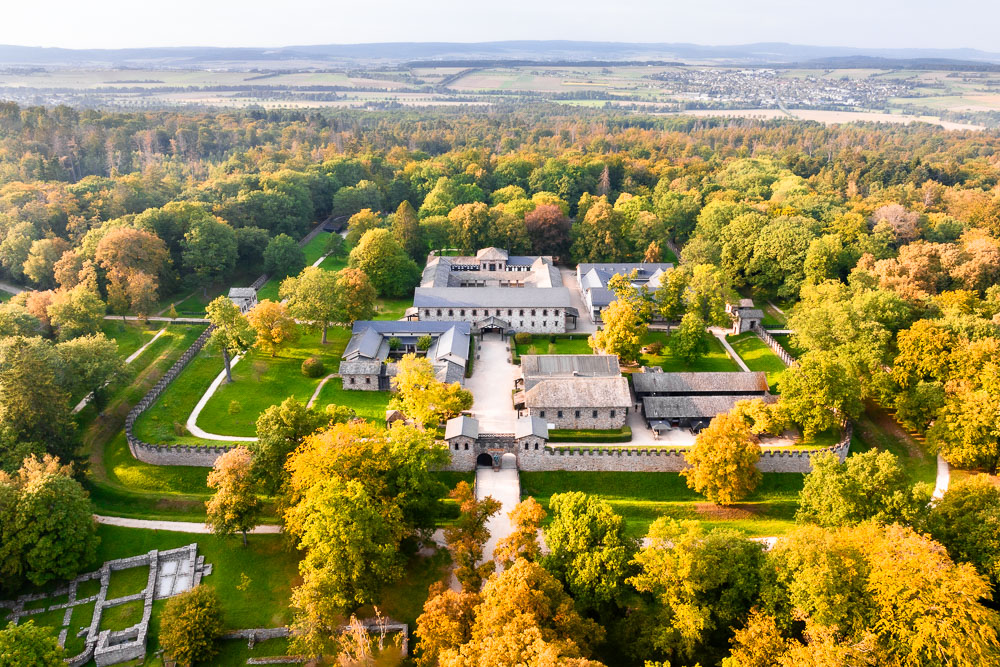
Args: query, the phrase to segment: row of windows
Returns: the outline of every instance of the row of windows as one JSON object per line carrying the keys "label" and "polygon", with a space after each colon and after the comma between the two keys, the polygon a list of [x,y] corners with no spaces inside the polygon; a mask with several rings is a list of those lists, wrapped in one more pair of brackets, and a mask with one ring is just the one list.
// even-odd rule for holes
{"label": "row of windows", "polygon": [[[356,384],[356,378],[352,376],[352,377],[349,378],[349,384],[354,385]],[[366,376],[364,379],[365,379],[365,384],[370,385],[371,383],[371,378]]]}
{"label": "row of windows", "polygon": [[[459,451],[459,445],[457,442],[454,446],[454,451]],[[464,442],[464,450],[469,450],[469,444]],[[529,450],[530,443],[525,443],[524,448],[525,450]],[[536,441],[534,444],[534,449],[537,450],[539,449],[539,445]]]}
{"label": "row of windows", "polygon": [[[499,317],[503,317],[503,309],[495,309],[495,315]],[[514,315],[514,309],[506,309],[506,316],[510,317]],[[447,309],[447,316],[455,316],[455,309]],[[436,316],[441,317],[444,313],[444,309],[436,309]],[[464,317],[466,314],[466,309],[458,309],[459,316]],[[471,316],[478,316],[479,309],[471,309]],[[490,316],[490,309],[482,309],[483,316]],[[518,316],[525,317],[525,309],[518,309]],[[425,309],[425,317],[431,317],[431,309]],[[541,314],[547,317],[549,309],[541,309]],[[555,317],[559,315],[559,309],[552,309],[552,313]],[[530,316],[536,316],[537,309],[530,309]]]}
{"label": "row of windows", "polygon": [[[574,418],[580,418],[582,414],[582,410],[575,410]],[[558,410],[556,417],[559,418],[564,418],[564,410]],[[541,418],[545,418],[546,414],[546,410],[540,410],[538,416]],[[613,418],[616,416],[616,409],[610,409],[610,417]],[[592,418],[598,418],[598,410],[592,410]],[[626,407],[625,414],[627,415],[628,411]]]}

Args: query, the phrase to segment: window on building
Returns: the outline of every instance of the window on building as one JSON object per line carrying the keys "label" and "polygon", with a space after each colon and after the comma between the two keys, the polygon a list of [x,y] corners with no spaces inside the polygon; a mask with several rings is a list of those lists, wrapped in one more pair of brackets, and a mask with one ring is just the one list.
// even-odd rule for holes
{"label": "window on building", "polygon": [[559,313],[558,309],[553,309],[553,315],[558,317]]}
{"label": "window on building", "polygon": [[544,418],[545,416],[545,412],[546,411],[543,410],[539,411],[539,416],[540,418]]}
{"label": "window on building", "polygon": [[575,412],[575,416],[576,418],[580,418],[581,416],[581,412],[580,410],[576,410]]}
{"label": "window on building", "polygon": [[464,449],[467,450],[469,449],[469,447],[468,443],[464,443]]}
{"label": "window on building", "polygon": [[366,385],[370,385],[371,383],[371,378],[369,377],[365,377],[365,383]]}
{"label": "window on building", "polygon": [[539,446],[537,442],[534,445],[534,449],[537,451],[539,448]]}
{"label": "window on building", "polygon": [[536,309],[531,309],[531,315],[534,316],[536,315]]}
{"label": "window on building", "polygon": [[547,322],[545,321],[543,321],[542,326],[544,329],[547,325]]}
{"label": "window on building", "polygon": [[464,317],[465,315],[465,309],[461,309],[460,312],[460,316]]}
{"label": "window on building", "polygon": [[474,309],[471,311],[471,315],[473,316],[477,316],[477,311],[478,310]]}
{"label": "window on building", "polygon": [[563,412],[562,410],[558,410],[557,412],[557,416],[558,418],[562,418],[563,416]]}
{"label": "window on building", "polygon": [[610,412],[610,417],[613,418],[616,416],[616,412],[613,408]]}
{"label": "window on building", "polygon": [[542,311],[542,315],[545,316],[548,314],[547,309],[543,309]]}
{"label": "window on building", "polygon": [[508,309],[507,314],[508,316],[512,316],[513,312],[512,309]]}
{"label": "window on building", "polygon": [[524,316],[525,313],[524,309],[520,309],[519,312],[519,316]]}
{"label": "window on building", "polygon": [[526,442],[523,449],[528,450],[530,445]]}
{"label": "window on building", "polygon": [[597,410],[593,410],[592,413],[592,418],[597,418],[598,414],[598,412]]}
{"label": "window on building", "polygon": [[439,318],[442,314],[442,310],[441,309],[437,309],[436,313]]}
{"label": "window on building", "polygon": [[448,310],[448,315],[451,316],[455,315],[454,314],[453,308]]}
{"label": "window on building", "polygon": [[355,383],[356,385],[356,378],[352,377],[350,379],[350,384],[354,385]]}

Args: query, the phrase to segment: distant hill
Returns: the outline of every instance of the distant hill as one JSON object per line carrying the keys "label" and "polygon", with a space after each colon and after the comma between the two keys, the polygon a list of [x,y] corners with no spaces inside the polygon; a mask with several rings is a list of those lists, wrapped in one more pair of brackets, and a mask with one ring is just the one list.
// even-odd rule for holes
{"label": "distant hill", "polygon": [[638,43],[570,41],[499,41],[478,43],[414,42],[288,46],[279,48],[159,47],[124,49],[67,49],[0,45],[0,66],[32,66],[192,68],[288,68],[308,66],[383,65],[407,62],[470,61],[591,62],[695,60],[747,65],[813,63],[817,66],[855,67],[860,65],[834,63],[863,62],[856,59],[872,59],[864,62],[903,63],[914,60],[930,63],[979,63],[1000,64],[1000,54],[972,49],[865,49],[846,47],[828,47],[774,43],[716,46],[676,43]]}

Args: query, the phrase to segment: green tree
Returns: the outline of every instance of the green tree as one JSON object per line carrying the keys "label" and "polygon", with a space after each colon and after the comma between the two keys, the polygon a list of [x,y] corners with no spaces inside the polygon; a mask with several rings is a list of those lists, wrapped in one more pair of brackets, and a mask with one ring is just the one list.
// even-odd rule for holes
{"label": "green tree", "polygon": [[722,644],[735,626],[746,618],[760,593],[761,581],[760,574],[764,561],[763,546],[733,529],[714,529],[706,532],[697,521],[678,521],[662,516],[651,525],[646,544],[634,558],[638,573],[627,581],[640,592],[651,597],[654,602],[648,630],[652,647],[666,657],[692,657],[699,649]]}
{"label": "green tree", "polygon": [[347,226],[347,233],[345,239],[348,246],[352,247],[356,245],[365,232],[372,229],[387,228],[386,221],[378,213],[368,209],[363,209],[350,217]]}
{"label": "green tree", "polygon": [[601,197],[588,209],[585,216],[572,229],[573,242],[571,252],[577,262],[608,262],[623,261],[629,258],[631,251],[627,246],[627,241],[623,229],[624,221],[622,215],[613,209],[605,197]]}
{"label": "green tree", "polygon": [[706,330],[705,322],[696,312],[688,312],[681,319],[679,326],[671,332],[668,342],[675,356],[689,366],[710,350]]}
{"label": "green tree", "polygon": [[350,267],[359,269],[365,273],[379,296],[394,298],[409,294],[420,279],[420,269],[396,241],[389,230],[377,229],[366,232],[350,254]]}
{"label": "green tree", "polygon": [[67,387],[73,396],[84,397],[93,392],[93,403],[99,411],[106,405],[108,388],[126,376],[126,365],[118,352],[117,343],[113,340],[107,339],[102,332],[95,335],[80,337],[60,343],[55,347],[66,371]]}
{"label": "green tree", "polygon": [[262,491],[271,495],[275,495],[288,479],[288,473],[285,466],[288,457],[301,443],[304,438],[332,421],[323,412],[308,408],[293,397],[288,397],[279,405],[272,405],[260,414],[256,422],[257,441],[247,443],[247,447],[253,455],[252,464],[254,477],[258,482]]}
{"label": "green tree", "polygon": [[427,427],[434,427],[472,407],[472,393],[456,382],[449,385],[437,379],[432,363],[425,357],[419,357],[414,354],[406,354],[397,363],[397,371],[392,380],[392,386],[395,393],[390,403],[391,409],[398,409],[417,423]]}
{"label": "green tree", "polygon": [[465,592],[479,592],[483,581],[494,571],[495,563],[491,560],[483,561],[484,547],[490,536],[486,523],[501,510],[501,503],[488,496],[481,500],[477,499],[471,486],[463,480],[449,493],[451,499],[458,503],[460,512],[458,520],[444,530],[444,537],[455,567],[455,575]]}
{"label": "green tree", "polygon": [[251,530],[258,524],[261,511],[257,497],[255,481],[252,471],[252,454],[246,447],[238,446],[230,449],[218,457],[207,478],[207,486],[216,490],[211,499],[205,503],[207,519],[206,523],[211,527],[214,534],[225,537],[238,532],[242,534],[244,549],[247,545],[247,531]]}
{"label": "green tree", "polygon": [[912,523],[930,499],[932,487],[924,482],[911,487],[905,471],[891,452],[873,450],[848,456],[842,464],[833,452],[820,452],[811,457],[811,472],[806,475],[796,517],[797,521],[815,523],[827,527],[854,525],[866,521],[875,521],[881,523]]}
{"label": "green tree", "polygon": [[421,264],[426,258],[427,248],[422,236],[417,213],[409,201],[404,200],[399,205],[392,219],[391,229],[393,236],[411,258]]}
{"label": "green tree", "polygon": [[234,267],[237,256],[237,244],[235,231],[227,224],[213,217],[194,219],[185,234],[182,244],[182,266],[203,289],[203,295],[207,295],[207,286],[212,282],[228,274]]}
{"label": "green tree", "polygon": [[330,321],[335,321],[340,311],[341,294],[337,288],[337,273],[312,266],[302,270],[297,277],[288,277],[281,283],[279,294],[286,303],[289,313],[298,320],[308,322],[307,326],[322,330],[321,344],[327,344],[327,332]]}
{"label": "green tree", "polygon": [[96,334],[100,329],[106,310],[106,306],[99,296],[85,284],[80,284],[69,290],[63,290],[56,292],[47,310],[48,317],[52,326],[57,332],[59,340],[64,341],[83,335]]}
{"label": "green tree", "polygon": [[995,588],[1000,580],[1000,490],[983,475],[954,482],[933,505],[921,527],[928,532],[933,539],[944,545],[955,562],[970,563],[984,576],[989,578]]}
{"label": "green tree", "polygon": [[58,639],[50,628],[37,626],[30,619],[16,626],[12,621],[6,628],[0,629],[0,663],[6,667],[65,667],[65,651],[58,645]]}
{"label": "green tree", "polygon": [[32,241],[28,256],[23,265],[23,271],[26,277],[34,283],[44,288],[50,288],[55,287],[54,270],[55,265],[65,252],[70,249],[70,243],[57,237]]}
{"label": "green tree", "polygon": [[265,271],[276,278],[282,278],[299,273],[304,268],[306,263],[303,249],[299,245],[293,238],[285,234],[280,234],[270,240],[263,253],[263,258]]}
{"label": "green tree", "polygon": [[801,425],[807,437],[834,427],[844,418],[852,419],[857,417],[863,409],[861,384],[857,376],[851,373],[849,367],[837,353],[823,352],[809,352],[801,358],[799,365],[788,369],[779,381],[782,410],[789,419]]}
{"label": "green tree", "polygon": [[762,455],[758,439],[746,422],[736,412],[720,414],[713,418],[709,425],[698,434],[694,445],[684,456],[688,466],[681,473],[686,479],[689,487],[702,494],[709,500],[720,505],[730,505],[749,496],[760,482],[761,474],[756,465]]}
{"label": "green tree", "polygon": [[648,324],[643,319],[640,309],[633,302],[621,299],[613,302],[602,312],[603,327],[589,337],[588,343],[592,349],[617,355],[621,364],[628,365],[638,363],[641,354],[642,340],[648,328]]}
{"label": "green tree", "polygon": [[210,336],[210,342],[221,350],[228,383],[232,382],[231,363],[231,358],[244,353],[253,345],[255,338],[255,333],[248,320],[241,312],[239,307],[228,297],[220,296],[208,304],[206,308],[206,317],[214,328]]}
{"label": "green tree", "polygon": [[335,292],[337,299],[337,305],[334,320],[351,327],[355,321],[371,319],[375,314],[376,291],[367,275],[360,269],[346,268],[336,273]]}
{"label": "green tree", "polygon": [[159,642],[166,655],[178,663],[190,666],[197,662],[208,661],[218,654],[217,643],[224,631],[222,603],[214,589],[203,584],[168,599],[161,616]]}
{"label": "green tree", "polygon": [[625,521],[607,502],[579,492],[553,494],[549,503],[553,521],[544,529],[545,541],[550,553],[541,559],[542,565],[566,587],[581,609],[607,612],[621,601],[626,590],[623,582],[631,573],[630,562],[637,549],[636,541],[626,535]]}

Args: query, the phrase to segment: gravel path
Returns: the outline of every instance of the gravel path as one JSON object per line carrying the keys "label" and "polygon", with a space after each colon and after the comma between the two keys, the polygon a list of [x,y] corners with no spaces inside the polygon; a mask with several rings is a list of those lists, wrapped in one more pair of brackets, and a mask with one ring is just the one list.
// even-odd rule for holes
{"label": "gravel path", "polygon": [[[203,523],[195,522],[148,520],[94,515],[97,522],[102,524],[123,527],[186,533],[211,534],[211,529]],[[252,534],[276,534],[281,532],[281,525],[261,525],[248,532]]]}
{"label": "gravel path", "polygon": [[[226,373],[223,369],[200,399],[186,421],[185,426],[193,436],[209,440],[231,442],[256,442],[257,438],[253,437],[229,436],[209,433],[197,426],[197,419],[204,407],[215,392],[226,380]],[[243,355],[237,355],[231,359],[230,367],[234,368]]]}
{"label": "gravel path", "polygon": [[712,327],[709,330],[720,342],[727,351],[730,356],[741,368],[745,372],[750,372],[750,370],[739,355],[734,350],[726,339],[726,330],[718,327]]}
{"label": "gravel path", "polygon": [[513,529],[509,515],[520,501],[520,492],[519,477],[514,455],[504,455],[501,469],[496,471],[487,467],[479,467],[476,471],[475,493],[478,500],[489,496],[501,503],[501,509],[497,514],[490,518],[486,525],[490,536],[484,548],[484,560],[492,560],[497,541],[509,536]]}
{"label": "gravel path", "polygon": [[0,290],[13,294],[18,294],[25,290],[24,289],[15,285],[0,280]]}

